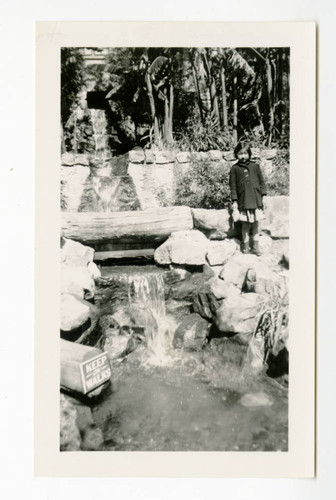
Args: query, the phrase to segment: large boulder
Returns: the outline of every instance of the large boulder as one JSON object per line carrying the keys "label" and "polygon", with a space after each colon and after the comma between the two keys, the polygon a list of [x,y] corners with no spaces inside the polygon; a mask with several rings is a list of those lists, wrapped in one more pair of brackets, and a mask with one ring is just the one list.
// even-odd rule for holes
{"label": "large boulder", "polygon": [[103,343],[103,350],[107,352],[110,360],[120,359],[124,357],[135,350],[137,343],[132,335],[121,335],[117,336],[110,336],[105,339]]}
{"label": "large boulder", "polygon": [[286,282],[283,277],[272,270],[262,261],[258,257],[254,255],[237,253],[225,264],[219,276],[223,280],[227,283],[231,283],[236,286],[241,290],[245,292],[252,292],[275,296],[284,295],[286,288]]}
{"label": "large boulder", "polygon": [[95,285],[94,280],[101,276],[100,270],[93,261],[94,253],[94,249],[73,240],[62,237],[61,242],[60,258],[61,260],[61,293],[66,293],[74,295],[80,298],[88,299],[94,297]]}
{"label": "large boulder", "polygon": [[88,302],[80,298],[70,294],[64,293],[61,296],[61,330],[65,332],[69,332],[78,328],[82,325],[88,321],[93,314],[93,306]]}
{"label": "large boulder", "polygon": [[225,239],[227,235],[230,230],[230,216],[229,211],[225,209],[219,210],[209,209],[192,209],[192,213],[194,222],[194,227],[198,229],[204,233],[208,238],[213,239]]}
{"label": "large boulder", "polygon": [[237,286],[242,289],[245,279],[246,274],[249,269],[255,269],[258,265],[258,257],[252,254],[248,254],[236,253],[224,266],[219,276],[223,280],[228,283],[232,283],[233,285]]}
{"label": "large boulder", "polygon": [[255,329],[259,314],[265,303],[265,299],[262,295],[254,293],[245,293],[247,294],[236,295],[232,295],[222,302],[220,306],[216,310],[213,319],[214,323],[219,331],[224,333],[251,334]]}
{"label": "large boulder", "polygon": [[124,357],[136,349],[137,343],[132,333],[144,333],[144,327],[137,328],[132,320],[131,316],[125,307],[115,314],[107,314],[100,317],[99,321],[99,325],[103,335],[102,344],[103,350],[107,352],[110,360],[118,359]]}
{"label": "large boulder", "polygon": [[289,196],[274,196],[270,197],[264,197],[265,219],[261,223],[261,229],[267,231],[271,234],[272,238],[289,238]]}
{"label": "large boulder", "polygon": [[220,306],[223,300],[224,300],[231,296],[236,296],[240,294],[240,289],[231,283],[225,282],[217,277],[213,277],[194,293],[193,300],[193,310],[205,318],[212,319],[215,312]]}
{"label": "large boulder", "polygon": [[155,250],[154,258],[157,263],[161,265],[175,264],[197,266],[205,265],[205,257],[207,250],[208,241],[202,232],[195,230],[191,230],[189,231],[181,231],[173,232],[166,242],[164,243]]}
{"label": "large boulder", "polygon": [[270,253],[272,249],[273,241],[271,237],[265,234],[261,234],[259,237],[259,248],[261,255]]}
{"label": "large boulder", "polygon": [[173,346],[177,348],[182,348],[188,350],[200,351],[205,344],[209,331],[211,324],[197,314],[193,313],[186,317],[178,327],[174,333]]}
{"label": "large boulder", "polygon": [[239,244],[236,240],[232,239],[228,239],[223,241],[209,241],[208,248],[206,257],[208,262],[212,266],[224,265],[239,249]]}
{"label": "large boulder", "polygon": [[90,247],[68,238],[62,237],[61,242],[61,248],[60,252],[61,262],[67,265],[76,266],[85,266],[92,262],[94,257],[94,249]]}
{"label": "large boulder", "polygon": [[91,299],[94,295],[95,287],[95,283],[94,279],[90,273],[87,266],[80,266],[74,267],[66,265],[61,265],[61,293],[66,294],[70,294],[77,297],[81,299]]}

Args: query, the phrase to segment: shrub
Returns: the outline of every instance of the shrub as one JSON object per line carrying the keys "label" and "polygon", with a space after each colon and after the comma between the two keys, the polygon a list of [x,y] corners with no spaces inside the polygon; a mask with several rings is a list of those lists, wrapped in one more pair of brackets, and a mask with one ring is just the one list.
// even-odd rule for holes
{"label": "shrub", "polygon": [[270,196],[289,195],[289,166],[287,162],[283,164],[275,167],[272,174],[266,178],[266,182],[267,194]]}
{"label": "shrub", "polygon": [[192,158],[192,166],[183,174],[178,177],[176,183],[176,194],[175,205],[185,205],[193,208],[222,209],[227,207],[230,202],[229,178],[230,164],[225,162],[212,162],[208,160],[204,161]]}
{"label": "shrub", "polygon": [[221,131],[217,124],[209,116],[205,121],[204,126],[199,119],[194,118],[190,118],[187,120],[185,129],[175,136],[179,137],[176,143],[177,147],[182,151],[200,152],[201,151],[205,152],[211,150],[219,150],[226,151],[232,149],[234,145],[232,135],[228,129],[226,132]]}

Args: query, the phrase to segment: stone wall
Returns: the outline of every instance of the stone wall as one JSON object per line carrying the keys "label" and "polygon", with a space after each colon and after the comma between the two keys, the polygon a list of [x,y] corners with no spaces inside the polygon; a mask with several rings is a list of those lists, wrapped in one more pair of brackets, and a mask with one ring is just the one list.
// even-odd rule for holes
{"label": "stone wall", "polygon": [[[121,157],[111,157],[104,160],[96,161],[87,154],[75,154],[67,153],[62,155],[60,181],[61,179],[61,210],[68,212],[90,211],[97,212],[110,212],[138,210],[174,205],[177,179],[192,167],[193,158],[199,161],[209,161],[214,165],[226,165],[230,166],[236,161],[232,151],[224,152],[217,150],[196,153],[164,151],[145,151],[136,149]],[[273,169],[272,159],[276,156],[276,150],[264,150],[252,149],[252,159],[258,160],[266,177],[272,173]]]}

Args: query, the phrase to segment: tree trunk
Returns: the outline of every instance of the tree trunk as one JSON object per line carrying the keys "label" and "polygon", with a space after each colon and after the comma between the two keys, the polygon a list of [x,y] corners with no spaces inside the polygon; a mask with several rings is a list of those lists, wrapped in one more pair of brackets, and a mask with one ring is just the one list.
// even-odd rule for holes
{"label": "tree trunk", "polygon": [[164,91],[165,98],[164,105],[164,136],[163,134],[164,139],[164,143],[167,144],[169,143],[169,102],[167,94],[167,88],[165,88]]}
{"label": "tree trunk", "polygon": [[197,97],[199,108],[202,125],[204,125],[203,105],[202,102],[199,84],[197,74],[196,69],[192,60],[192,67],[194,82],[197,94]]}
{"label": "tree trunk", "polygon": [[267,96],[269,109],[268,118],[268,134],[269,132],[268,141],[268,146],[270,146],[271,145],[273,129],[274,129],[274,105],[272,97],[273,93],[273,86],[272,73],[271,64],[268,56],[265,63],[266,65],[266,74],[267,92]]}
{"label": "tree trunk", "polygon": [[223,124],[223,128],[225,131],[228,127],[228,120],[227,105],[226,90],[225,75],[225,71],[223,63],[222,62],[221,69],[221,75],[222,95],[222,104]]}
{"label": "tree trunk", "polygon": [[238,113],[237,92],[237,77],[235,74],[233,81],[233,94],[234,98],[233,105],[233,138],[235,145],[238,141],[237,125],[238,123]]}
{"label": "tree trunk", "polygon": [[154,130],[154,141],[155,143],[159,143],[160,137],[159,125],[158,120],[156,113],[156,109],[155,104],[153,93],[151,79],[150,81],[150,76],[147,72],[146,74],[145,81],[146,81],[148,97],[149,99],[152,118]]}
{"label": "tree trunk", "polygon": [[211,60],[208,59],[205,49],[202,53],[204,65],[207,74],[208,82],[208,87],[210,92],[211,106],[211,110],[217,121],[218,125],[220,124],[219,108],[218,103],[215,80],[212,74],[212,65]]}
{"label": "tree trunk", "polygon": [[80,212],[76,213],[62,212],[62,236],[87,244],[96,244],[118,242],[125,242],[125,245],[134,242],[146,242],[148,247],[154,248],[159,244],[169,237],[172,232],[176,231],[193,229],[193,221],[191,209],[187,207],[162,207],[153,209],[141,211],[107,212]]}
{"label": "tree trunk", "polygon": [[[277,101],[282,103],[283,99],[283,53],[282,49],[279,49],[278,60],[278,69],[279,67],[278,76],[277,97]],[[278,114],[278,121],[277,125],[280,135],[282,135],[283,130],[282,109],[283,104],[280,104],[280,106]]]}
{"label": "tree trunk", "polygon": [[173,118],[174,98],[174,89],[172,84],[170,84],[170,88],[169,105],[169,142],[167,143],[172,144],[173,142]]}

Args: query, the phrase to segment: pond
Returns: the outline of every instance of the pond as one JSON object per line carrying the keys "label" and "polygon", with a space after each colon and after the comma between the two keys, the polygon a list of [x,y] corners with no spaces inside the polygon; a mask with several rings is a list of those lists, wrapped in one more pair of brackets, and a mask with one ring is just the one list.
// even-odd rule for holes
{"label": "pond", "polygon": [[127,286],[129,301],[141,299],[153,312],[158,324],[158,330],[126,357],[112,361],[112,382],[103,399],[93,409],[94,422],[102,429],[104,440],[104,450],[132,451],[288,451],[288,390],[263,372],[256,373],[250,363],[248,346],[240,344],[231,338],[212,338],[204,348],[196,353],[172,348],[172,338],[175,320],[165,315],[163,273],[154,267],[122,267],[102,268],[102,286],[97,291],[97,299],[102,305],[109,292],[108,284],[119,280]]}

